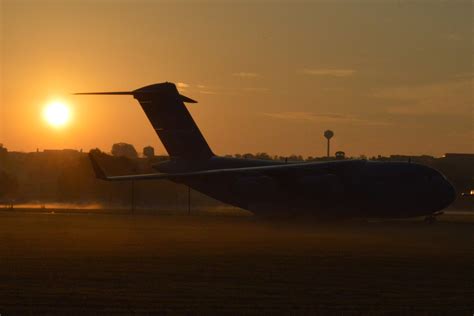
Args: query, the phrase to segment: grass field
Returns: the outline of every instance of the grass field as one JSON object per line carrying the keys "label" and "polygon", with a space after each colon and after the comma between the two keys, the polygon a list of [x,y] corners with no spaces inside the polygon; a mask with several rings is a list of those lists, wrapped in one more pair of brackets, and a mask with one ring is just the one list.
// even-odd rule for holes
{"label": "grass field", "polygon": [[474,213],[443,215],[440,222],[430,225],[417,221],[314,223],[262,221],[249,216],[196,215],[190,216],[88,212],[56,213],[24,211],[0,211],[0,315],[79,314],[201,313],[248,313],[337,314],[341,315],[393,313],[449,314],[472,315],[474,308]]}

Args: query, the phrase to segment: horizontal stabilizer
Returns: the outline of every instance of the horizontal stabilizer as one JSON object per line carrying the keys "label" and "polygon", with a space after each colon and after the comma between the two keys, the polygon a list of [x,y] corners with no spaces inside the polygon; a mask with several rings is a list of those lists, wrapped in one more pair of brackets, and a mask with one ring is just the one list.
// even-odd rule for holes
{"label": "horizontal stabilizer", "polygon": [[[132,95],[135,97],[142,95],[150,95],[157,94],[157,92],[155,91],[139,91],[135,90],[137,91],[128,91],[108,92],[89,92],[75,93],[72,95]],[[190,98],[180,94],[178,94],[179,97],[182,102],[191,103],[196,103],[198,102]]]}
{"label": "horizontal stabilizer", "polygon": [[132,91],[124,91],[120,92],[88,92],[78,93],[74,93],[74,95],[132,95],[135,93]]}

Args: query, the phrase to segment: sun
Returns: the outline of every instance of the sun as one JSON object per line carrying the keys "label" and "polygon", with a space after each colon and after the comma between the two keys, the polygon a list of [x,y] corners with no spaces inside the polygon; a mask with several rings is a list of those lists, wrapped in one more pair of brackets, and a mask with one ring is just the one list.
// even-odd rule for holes
{"label": "sun", "polygon": [[71,114],[70,107],[63,101],[56,100],[51,102],[46,105],[43,111],[43,117],[46,122],[50,125],[54,127],[62,127],[68,124],[71,118]]}

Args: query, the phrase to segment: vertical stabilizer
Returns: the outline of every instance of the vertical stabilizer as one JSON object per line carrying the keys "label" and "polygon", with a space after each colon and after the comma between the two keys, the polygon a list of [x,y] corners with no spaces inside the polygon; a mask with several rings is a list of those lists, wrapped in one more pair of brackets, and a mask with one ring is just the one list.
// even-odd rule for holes
{"label": "vertical stabilizer", "polygon": [[151,85],[129,92],[111,92],[77,93],[80,94],[94,94],[117,95],[133,95],[139,102],[144,111],[171,158],[177,158],[193,160],[200,159],[208,159],[214,155],[193,119],[183,102],[193,103],[197,102],[180,94],[173,83],[165,82]]}
{"label": "vertical stabilizer", "polygon": [[214,155],[186,107],[183,102],[196,103],[196,101],[181,95],[174,84],[167,82],[144,87],[133,92],[134,98],[138,100],[152,125],[170,156],[174,158],[195,159],[208,159]]}

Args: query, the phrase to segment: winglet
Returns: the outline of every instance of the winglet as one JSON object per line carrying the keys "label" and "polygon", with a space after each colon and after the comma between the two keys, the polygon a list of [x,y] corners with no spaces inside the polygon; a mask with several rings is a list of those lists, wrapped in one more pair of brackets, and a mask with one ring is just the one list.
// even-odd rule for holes
{"label": "winglet", "polygon": [[89,156],[96,178],[103,180],[108,180],[108,178],[103,170],[98,163],[96,159],[92,153],[88,153]]}

